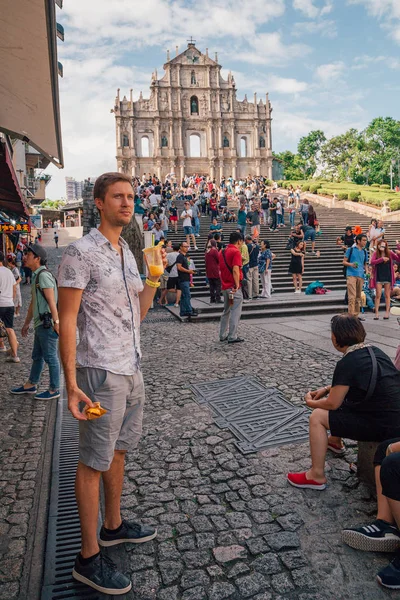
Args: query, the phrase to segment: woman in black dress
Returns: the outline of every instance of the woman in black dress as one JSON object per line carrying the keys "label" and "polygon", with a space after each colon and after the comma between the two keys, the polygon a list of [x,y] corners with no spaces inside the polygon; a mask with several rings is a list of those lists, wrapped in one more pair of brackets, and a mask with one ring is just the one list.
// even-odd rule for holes
{"label": "woman in black dress", "polygon": [[291,274],[293,278],[293,282],[295,289],[295,293],[301,293],[302,283],[302,278],[304,271],[305,242],[301,241],[297,243],[294,249],[291,249],[291,261],[289,267],[289,274]]}
{"label": "woman in black dress", "polygon": [[376,290],[375,305],[375,313],[374,320],[379,320],[379,309],[382,293],[382,289],[384,289],[385,301],[386,309],[384,317],[385,321],[389,318],[391,291],[393,289],[395,281],[394,268],[394,262],[400,260],[400,253],[391,251],[386,240],[383,239],[378,242],[376,251],[372,254],[371,258],[372,274],[370,283],[370,287]]}

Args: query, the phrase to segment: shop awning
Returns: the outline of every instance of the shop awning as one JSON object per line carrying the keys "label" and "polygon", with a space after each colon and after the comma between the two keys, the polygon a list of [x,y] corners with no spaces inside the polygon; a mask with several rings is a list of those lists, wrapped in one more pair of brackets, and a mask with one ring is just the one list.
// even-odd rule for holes
{"label": "shop awning", "polygon": [[54,0],[2,0],[0,26],[0,131],[28,142],[58,167],[63,167],[63,157],[61,133],[59,101],[57,47],[57,29]]}
{"label": "shop awning", "polygon": [[27,207],[18,182],[17,176],[14,169],[10,153],[6,144],[0,141],[0,210],[9,211],[18,215],[29,215]]}

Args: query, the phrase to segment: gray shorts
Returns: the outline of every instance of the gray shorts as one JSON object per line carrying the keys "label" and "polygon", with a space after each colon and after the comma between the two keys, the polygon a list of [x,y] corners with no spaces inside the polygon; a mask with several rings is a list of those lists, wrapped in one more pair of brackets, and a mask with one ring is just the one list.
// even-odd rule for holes
{"label": "gray shorts", "polygon": [[[107,471],[110,467],[115,450],[128,450],[136,448],[142,433],[142,424],[145,396],[143,376],[140,370],[133,375],[119,375],[97,368],[77,368],[77,383],[80,389],[94,402],[99,402],[108,412],[101,417],[90,421],[79,421],[79,461],[92,468],[99,471]],[[82,403],[81,410],[86,406]]]}

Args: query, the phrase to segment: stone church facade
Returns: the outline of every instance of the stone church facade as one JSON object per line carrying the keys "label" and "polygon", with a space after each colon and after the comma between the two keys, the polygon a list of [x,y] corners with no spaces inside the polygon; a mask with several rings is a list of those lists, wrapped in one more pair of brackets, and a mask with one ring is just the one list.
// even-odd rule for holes
{"label": "stone church facade", "polygon": [[203,55],[191,41],[186,50],[170,59],[169,52],[164,67],[165,75],[157,80],[157,72],[153,73],[150,89],[150,99],[144,99],[141,92],[138,101],[133,102],[131,89],[129,101],[125,96],[121,101],[119,89],[113,110],[116,122],[117,170],[141,177],[145,173],[155,173],[160,179],[173,172],[178,179],[194,173],[209,176],[219,182],[222,176],[237,178],[253,175],[263,175],[272,179],[271,104],[267,94],[264,102],[254,94],[254,102],[249,102],[246,96],[243,101],[238,101],[235,80],[230,72],[226,81],[221,76],[221,66],[216,53],[214,61],[208,56],[208,49]]}

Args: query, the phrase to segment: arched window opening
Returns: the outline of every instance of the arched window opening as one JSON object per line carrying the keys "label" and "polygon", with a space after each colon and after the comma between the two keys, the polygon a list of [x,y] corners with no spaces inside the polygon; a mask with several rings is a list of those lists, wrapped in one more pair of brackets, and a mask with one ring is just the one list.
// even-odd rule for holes
{"label": "arched window opening", "polygon": [[246,137],[242,137],[240,141],[240,156],[243,157],[247,157],[247,141]]}
{"label": "arched window opening", "polygon": [[225,148],[229,148],[230,144],[229,142],[229,138],[227,134],[225,134],[223,140],[223,147]]}
{"label": "arched window opening", "polygon": [[261,135],[259,142],[260,149],[261,148],[265,148],[265,138],[262,136]]}
{"label": "arched window opening", "polygon": [[129,147],[129,136],[127,134],[123,134],[122,139],[122,146],[125,147]]}
{"label": "arched window opening", "polygon": [[201,157],[201,151],[200,136],[197,134],[191,134],[189,140],[189,156],[192,157]]}
{"label": "arched window opening", "polygon": [[148,157],[150,156],[149,139],[147,136],[143,136],[141,139],[141,153],[142,157]]}
{"label": "arched window opening", "polygon": [[196,85],[196,80],[195,71],[192,71],[191,74],[191,85]]}
{"label": "arched window opening", "polygon": [[161,146],[164,147],[168,147],[168,140],[166,136],[167,135],[163,135],[161,141]]}
{"label": "arched window opening", "polygon": [[198,99],[196,96],[192,96],[190,100],[191,115],[192,114],[199,114],[199,104]]}

